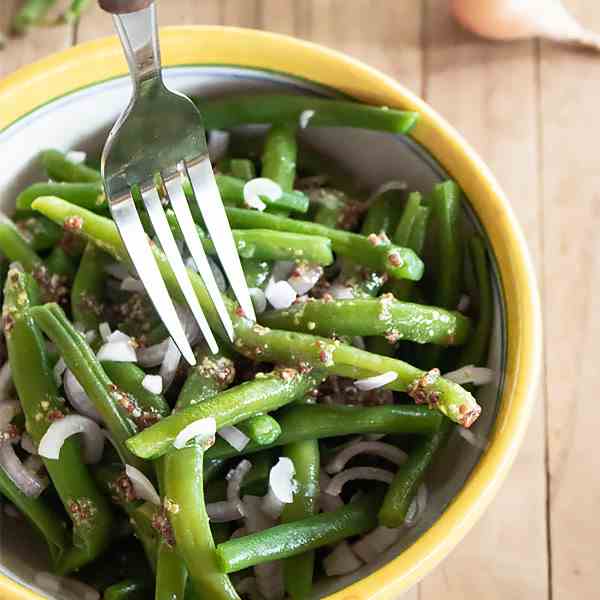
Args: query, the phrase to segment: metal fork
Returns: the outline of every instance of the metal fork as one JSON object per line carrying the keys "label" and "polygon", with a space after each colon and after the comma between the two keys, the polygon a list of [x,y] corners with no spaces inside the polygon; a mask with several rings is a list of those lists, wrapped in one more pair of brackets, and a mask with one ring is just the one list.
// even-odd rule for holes
{"label": "metal fork", "polygon": [[[235,296],[246,316],[255,320],[253,307],[233,237],[215,180],[208,154],[206,137],[199,111],[188,97],[167,88],[162,80],[156,13],[154,0],[99,0],[100,6],[111,13],[128,62],[134,88],[131,101],[110,132],[102,154],[102,174],[111,212],[132,262],[153,304],[177,347],[190,365],[195,364],[195,358],[174,305],[161,275],[134,201],[138,189],[159,243],[175,275],[181,291],[211,350],[217,352],[217,343],[196,296],[165,214],[163,202],[171,205],[190,254],[213,302],[227,335],[233,340],[233,327],[199,237],[182,185],[186,178],[191,184],[197,205]],[[161,199],[160,188],[167,193]]]}

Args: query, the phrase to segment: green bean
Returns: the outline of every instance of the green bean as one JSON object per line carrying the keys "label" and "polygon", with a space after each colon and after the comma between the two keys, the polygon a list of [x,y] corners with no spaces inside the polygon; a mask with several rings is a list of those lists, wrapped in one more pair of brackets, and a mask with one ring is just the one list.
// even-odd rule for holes
{"label": "green bean", "polygon": [[148,581],[141,579],[127,579],[112,585],[104,591],[103,600],[147,600],[152,591],[152,586]]}
{"label": "green bean", "polygon": [[[293,462],[295,470],[294,478],[297,483],[297,489],[294,494],[292,503],[285,505],[281,517],[282,523],[294,522],[315,515],[318,509],[320,462],[319,444],[318,440],[307,440],[286,445],[283,449],[283,455],[287,457]],[[286,559],[283,566],[285,589],[292,599],[300,599],[308,597],[311,593],[315,558],[314,551],[309,551],[300,555]]]}
{"label": "green bean", "polygon": [[46,264],[49,272],[64,277],[68,280],[72,280],[75,276],[77,271],[77,266],[74,260],[64,249],[61,245],[57,245],[53,249],[47,259]]}
{"label": "green bean", "polygon": [[[475,399],[469,391],[450,381],[426,373],[402,361],[369,353],[348,345],[311,335],[261,328],[235,314],[234,304],[226,296],[224,300],[232,317],[237,338],[236,347],[238,351],[248,357],[266,362],[295,364],[305,362],[323,367],[328,373],[355,378],[371,376],[390,371],[397,373],[397,379],[390,385],[390,389],[401,391],[409,390],[414,397],[434,403],[436,407],[454,421],[468,426],[476,420],[481,410]],[[127,254],[115,225],[112,221],[56,198],[37,199],[32,207],[59,224],[72,217],[81,217],[81,233],[118,260],[127,261]],[[212,302],[198,275],[189,269],[188,275],[209,322],[222,339],[226,339]],[[175,301],[185,302],[173,273],[165,257],[158,248],[153,247],[153,253],[162,276]]]}
{"label": "green bean", "polygon": [[53,180],[59,182],[71,182],[76,183],[93,182],[97,182],[101,181],[101,175],[98,171],[83,164],[73,162],[69,160],[65,154],[57,150],[50,149],[42,152],[41,157],[43,166],[46,170],[48,176]]}
{"label": "green bean", "polygon": [[269,261],[254,259],[242,259],[241,260],[246,282],[249,288],[261,288],[265,286],[271,273],[272,265]]}
{"label": "green bean", "polygon": [[272,411],[304,395],[314,387],[321,379],[320,371],[302,374],[292,369],[278,369],[268,375],[248,381],[195,405],[182,409],[129,439],[126,444],[131,451],[142,458],[157,458],[169,450],[177,434],[185,427],[196,420],[208,417],[215,417],[217,429],[230,425],[234,425],[258,413]]}
{"label": "green bean", "polygon": [[[241,490],[242,494],[246,494],[264,496],[267,492],[270,471],[276,460],[274,453],[269,450],[259,451],[254,452],[252,459],[252,466],[248,474],[244,477]],[[205,457],[206,461],[212,459]]]}
{"label": "green bean", "polygon": [[1,466],[0,469],[0,494],[15,505],[26,517],[46,542],[54,568],[58,565],[68,546],[66,535],[67,525],[63,518],[52,510],[45,499],[41,497],[34,498],[25,495],[16,486]]}
{"label": "green bean", "polygon": [[100,322],[104,307],[104,286],[106,279],[105,266],[110,262],[110,256],[98,249],[93,243],[88,243],[81,260],[71,290],[71,310],[74,321],[82,326],[84,331],[96,330]]}
{"label": "green bean", "polygon": [[411,235],[420,207],[422,198],[420,193],[416,192],[412,192],[409,196],[392,238],[395,244],[408,247],[409,245]]}
{"label": "green bean", "polygon": [[275,442],[281,433],[281,428],[278,422],[272,416],[265,414],[255,415],[244,421],[238,424],[238,428],[244,433],[253,441],[260,445],[269,445]]}
{"label": "green bean", "polygon": [[[65,415],[64,401],[59,398],[54,377],[45,353],[45,345],[42,335],[31,316],[36,299],[31,297],[35,284],[29,275],[14,268],[9,270],[6,282],[3,321],[13,379],[26,417],[26,429],[37,445],[52,423]],[[58,460],[44,458],[45,466],[67,512],[73,523],[73,547],[66,552],[57,568],[61,572],[75,570],[99,556],[109,544],[112,517],[108,504],[98,490],[82,459],[79,443],[76,438],[69,438],[64,443]]]}
{"label": "green bean", "polygon": [[318,224],[255,211],[228,207],[227,213],[231,227],[242,229],[252,229],[261,228],[276,231],[284,231],[301,234],[328,237],[331,241],[333,251],[341,256],[347,257],[371,269],[384,271],[395,278],[418,280],[422,277],[424,267],[422,262],[412,250],[395,246],[388,241],[381,239],[372,239],[348,231],[332,229]]}
{"label": "green bean", "polygon": [[[403,194],[400,190],[389,190],[376,197],[369,207],[362,225],[361,234],[367,236],[372,233],[377,234],[384,232],[389,236],[391,231],[395,229],[401,215],[402,207],[401,201]],[[400,244],[393,240],[397,245],[406,246],[406,243]]]}
{"label": "green bean", "polygon": [[320,514],[289,523],[279,525],[260,532],[236,538],[219,545],[216,550],[218,563],[222,571],[229,573],[274,560],[291,557],[327,545],[331,545],[350,537],[364,533],[375,527],[377,522],[376,514],[381,501],[380,494],[370,493],[332,512]]}
{"label": "green bean", "polygon": [[251,160],[247,159],[230,159],[229,169],[232,176],[246,181],[250,180],[256,177],[256,173],[255,169],[254,164]]}
{"label": "green bean", "polygon": [[467,365],[471,364],[480,365],[485,363],[490,339],[493,317],[493,294],[484,241],[478,236],[474,236],[469,240],[468,249],[473,267],[479,295],[478,306],[478,319],[471,337],[463,349],[458,360],[460,365]]}
{"label": "green bean", "polygon": [[108,207],[101,181],[88,183],[56,182],[47,182],[35,183],[24,190],[17,196],[16,205],[17,211],[27,211],[31,209],[31,204],[36,198],[46,196],[55,196],[83,207],[94,212],[102,213],[106,213]]}
{"label": "green bean", "polygon": [[63,231],[55,224],[41,215],[17,215],[15,223],[19,231],[33,250],[37,252],[50,249],[56,245],[63,236]]}
{"label": "green bean", "polygon": [[9,259],[10,262],[19,262],[27,272],[32,272],[44,265],[42,260],[26,241],[12,221],[5,217],[0,220],[0,252]]}
{"label": "green bean", "polygon": [[284,192],[292,192],[296,173],[296,162],[298,150],[296,141],[297,125],[296,123],[285,123],[272,125],[266,137],[264,147],[262,158],[262,167],[261,176],[271,179],[279,185]]}
{"label": "green bean", "polygon": [[[309,204],[309,199],[303,192],[288,190],[283,190],[281,197],[276,200],[272,200],[265,196],[261,196],[261,200],[270,208],[279,208],[302,213],[307,212]],[[246,181],[230,176],[217,174],[215,177],[224,203],[231,203],[238,206],[244,206],[244,196],[243,191]]]}
{"label": "green bean", "polygon": [[24,34],[30,27],[38,25],[42,22],[48,12],[56,2],[56,0],[26,0],[14,18],[12,23],[12,27],[15,33]]}
{"label": "green bean", "polygon": [[270,327],[288,330],[312,332],[319,335],[362,336],[384,335],[390,337],[422,343],[432,343],[442,345],[463,345],[470,334],[470,320],[459,313],[431,306],[395,301],[391,295],[386,295],[377,299],[365,298],[329,301],[325,300],[313,300],[303,303],[292,304],[291,308],[269,311],[261,315],[261,324]]}
{"label": "green bean", "polygon": [[[353,102],[317,98],[310,96],[288,95],[262,95],[240,95],[206,101],[195,99],[201,111],[207,129],[226,129],[245,124],[267,124],[298,123],[302,112],[308,118],[307,127],[328,127],[332,126],[353,127],[383,131],[399,134],[409,133],[418,119],[418,113],[371,106]],[[315,111],[312,115],[305,111]]]}
{"label": "green bean", "polygon": [[316,223],[331,228],[343,227],[345,214],[345,209],[348,203],[348,199],[343,192],[335,189],[327,188],[320,188],[310,193],[311,200],[316,206],[312,220]]}
{"label": "green bean", "polygon": [[120,390],[109,378],[81,333],[72,326],[58,305],[54,304],[34,307],[30,311],[37,324],[58,348],[67,366],[72,372],[100,414],[112,435],[124,461],[147,473],[149,469],[148,465],[131,454],[125,445],[125,441],[133,435],[137,429],[135,418],[138,410],[142,419],[144,416],[135,399]]}
{"label": "green bean", "polygon": [[154,600],[183,600],[185,596],[186,585],[188,577],[187,569],[184,562],[180,557],[176,549],[164,540],[160,540],[158,545],[156,579]]}

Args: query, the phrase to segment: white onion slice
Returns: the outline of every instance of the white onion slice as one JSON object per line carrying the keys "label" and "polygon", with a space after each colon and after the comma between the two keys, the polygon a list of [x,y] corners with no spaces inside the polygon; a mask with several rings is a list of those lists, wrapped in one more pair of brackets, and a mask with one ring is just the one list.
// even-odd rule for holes
{"label": "white onion slice", "polygon": [[0,464],[3,468],[8,476],[23,494],[29,497],[37,497],[44,491],[45,487],[41,478],[26,469],[16,454],[11,443],[4,443],[0,445]]}
{"label": "white onion slice", "polygon": [[468,365],[451,372],[445,373],[442,377],[461,385],[471,383],[478,386],[482,386],[491,383],[493,380],[494,372],[492,369],[481,367],[476,367],[473,365]]}
{"label": "white onion slice", "polygon": [[323,559],[323,566],[327,576],[338,576],[350,573],[361,567],[363,563],[361,561],[352,550],[348,542],[344,540],[336,545],[331,553]]}
{"label": "white onion slice", "polygon": [[111,334],[111,330],[109,325],[107,322],[103,322],[98,325],[99,332],[103,340],[103,341],[107,342]]}
{"label": "white onion slice", "polygon": [[70,414],[52,423],[40,441],[38,448],[38,453],[41,457],[57,460],[59,457],[61,449],[66,439],[75,434],[83,433],[83,453],[84,461],[89,464],[95,464],[101,459],[104,445],[104,437],[100,428],[96,422],[85,416]]}
{"label": "white onion slice", "polygon": [[228,501],[219,501],[211,503],[207,503],[206,506],[207,513],[210,521],[221,523],[229,522],[241,519],[244,515],[241,509],[242,507],[241,503],[227,500]]}
{"label": "white onion slice", "polygon": [[262,511],[276,519],[281,513],[284,504],[288,504],[292,502],[296,484],[293,478],[295,471],[294,463],[287,457],[280,457],[277,463],[271,468],[269,476],[269,489],[267,494],[263,499],[261,507]]}
{"label": "white onion slice", "polygon": [[57,386],[60,387],[62,383],[62,378],[63,374],[67,368],[64,360],[61,356],[56,363],[53,368],[53,372],[55,380]]}
{"label": "white onion slice", "polygon": [[163,388],[167,391],[174,379],[181,359],[181,354],[172,338],[169,338],[169,343],[167,349],[160,367],[159,374],[163,381]]}
{"label": "white onion slice", "polygon": [[414,526],[425,511],[428,499],[428,493],[426,485],[423,482],[419,487],[416,494],[408,508],[404,524],[408,527]]}
{"label": "white onion slice", "polygon": [[395,180],[391,180],[384,183],[375,189],[368,199],[368,203],[370,203],[376,199],[379,196],[389,191],[396,190],[403,191],[407,189],[407,183],[404,181]]}
{"label": "white onion slice", "polygon": [[137,362],[137,357],[136,352],[132,344],[128,341],[117,341],[115,342],[108,342],[101,346],[97,353],[97,358],[100,362],[104,361],[121,362]]}
{"label": "white onion slice", "polygon": [[299,124],[300,128],[305,129],[308,125],[310,121],[315,114],[315,110],[303,110],[299,116]]}
{"label": "white onion slice", "polygon": [[91,344],[95,341],[97,337],[97,333],[93,330],[90,330],[86,332],[85,331],[84,335],[86,343],[90,345]]}
{"label": "white onion slice", "polygon": [[401,533],[401,529],[395,528],[388,528],[383,526],[379,526],[365,535],[358,541],[352,545],[352,549],[365,563],[369,563],[377,559],[382,553],[393,545],[400,537]]}
{"label": "white onion slice", "polygon": [[75,150],[69,150],[65,155],[66,160],[72,163],[78,164],[82,164],[86,161],[87,153],[83,151]]}
{"label": "white onion slice", "polygon": [[132,484],[136,497],[149,502],[159,507],[161,503],[160,497],[152,483],[140,470],[133,466],[125,463],[125,471]]}
{"label": "white onion slice", "polygon": [[111,342],[117,342],[124,341],[132,344],[132,338],[128,335],[121,331],[117,329],[109,335],[106,341],[110,343]]}
{"label": "white onion slice", "polygon": [[210,131],[208,143],[208,150],[210,159],[213,164],[217,163],[220,159],[224,157],[227,151],[229,145],[230,133],[225,131],[215,129]]}
{"label": "white onion slice", "polygon": [[298,295],[303,295],[308,293],[317,283],[323,274],[323,268],[319,265],[303,264],[297,266],[288,280],[288,282]]}
{"label": "white onion slice", "polygon": [[290,307],[293,303],[297,296],[296,292],[292,286],[286,281],[280,281],[276,282],[271,279],[268,284],[265,293],[266,298],[271,305],[276,309],[282,309]]}
{"label": "white onion slice", "polygon": [[276,261],[273,265],[271,272],[271,279],[276,282],[280,281],[285,280],[290,276],[295,266],[295,262],[291,261]]}
{"label": "white onion slice", "polygon": [[34,581],[35,585],[56,597],[65,600],[100,600],[100,595],[98,591],[91,587],[77,580],[65,577],[55,575],[45,572],[37,572],[34,577]]}
{"label": "white onion slice", "polygon": [[376,441],[359,441],[359,442],[351,444],[340,450],[326,466],[326,471],[331,474],[337,473],[343,470],[346,465],[351,459],[360,454],[368,454],[382,457],[398,466],[402,464],[407,460],[408,456],[405,452],[393,445]]}
{"label": "white onion slice", "polygon": [[166,339],[157,344],[143,348],[139,348],[136,353],[139,365],[145,368],[155,367],[161,364],[164,359],[166,353],[170,342],[170,338],[166,338]]}
{"label": "white onion slice", "polygon": [[213,416],[194,421],[182,429],[177,435],[172,445],[177,449],[183,448],[190,440],[195,439],[196,442],[205,448],[210,447],[214,442],[216,431],[216,422]]}
{"label": "white onion slice", "polygon": [[12,380],[12,374],[10,364],[7,360],[0,369],[0,402],[6,399],[10,394],[14,388]]}
{"label": "white onion slice", "polygon": [[354,298],[354,291],[352,287],[339,284],[332,284],[328,290],[328,291],[334,299],[339,300],[350,299]]}
{"label": "white onion slice", "polygon": [[106,273],[119,280],[123,280],[130,276],[129,272],[125,265],[121,263],[112,263],[105,266],[104,270]]}
{"label": "white onion slice", "polygon": [[250,295],[256,314],[261,314],[265,311],[267,306],[267,302],[265,294],[263,290],[259,288],[254,287],[249,289]]}
{"label": "white onion slice", "polygon": [[217,434],[221,437],[231,446],[237,451],[242,452],[250,441],[250,438],[243,432],[235,426],[226,426],[217,431]]}
{"label": "white onion slice", "polygon": [[244,511],[240,496],[240,492],[243,479],[248,473],[252,467],[252,463],[246,459],[244,459],[233,469],[228,472],[227,477],[227,497],[228,501],[237,505],[242,516],[244,515]]}
{"label": "white onion slice", "polygon": [[161,375],[145,375],[141,383],[144,388],[148,391],[153,394],[161,394],[163,389],[163,381]]}
{"label": "white onion slice", "polygon": [[139,280],[128,275],[125,279],[123,279],[120,286],[121,290],[130,292],[135,293],[145,294],[146,290],[144,284]]}
{"label": "white onion slice", "polygon": [[478,435],[469,429],[459,426],[457,429],[460,436],[476,448],[483,451],[487,450],[488,441],[484,438]]}
{"label": "white onion slice", "polygon": [[67,370],[64,376],[64,388],[65,394],[71,405],[78,413],[90,418],[99,423],[102,423],[102,417],[96,408],[79,382],[71,371]]}
{"label": "white onion slice", "polygon": [[393,473],[384,469],[373,467],[355,467],[338,473],[331,481],[325,490],[325,493],[334,496],[339,496],[344,485],[349,481],[358,479],[365,480],[371,480],[380,481],[389,484],[393,481]]}
{"label": "white onion slice", "polygon": [[319,506],[322,512],[332,512],[342,507],[344,503],[340,496],[335,496],[325,493],[325,491],[331,481],[331,477],[321,468],[319,482],[320,489],[319,500]]}
{"label": "white onion slice", "polygon": [[397,379],[398,375],[395,371],[388,371],[381,374],[354,381],[356,388],[362,391],[370,391],[384,386],[392,382]]}
{"label": "white onion slice", "polygon": [[246,182],[243,189],[244,204],[249,207],[262,211],[266,209],[266,204],[259,198],[262,196],[274,201],[278,200],[282,195],[282,191],[281,186],[271,179],[262,177],[264,178],[255,178]]}

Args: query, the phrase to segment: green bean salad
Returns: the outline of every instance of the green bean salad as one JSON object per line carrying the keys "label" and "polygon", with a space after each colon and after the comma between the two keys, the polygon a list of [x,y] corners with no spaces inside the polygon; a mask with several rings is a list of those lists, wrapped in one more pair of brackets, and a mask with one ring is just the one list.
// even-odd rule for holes
{"label": "green bean salad", "polygon": [[[195,352],[198,365],[189,368],[167,334],[131,264],[108,209],[98,168],[83,152],[47,150],[40,157],[48,178],[19,193],[14,216],[0,220],[3,288],[3,327],[0,410],[0,495],[5,498],[5,512],[26,519],[46,543],[52,572],[36,574],[35,584],[60,598],[188,600],[309,598],[316,580],[348,574],[376,560],[422,518],[428,502],[427,473],[456,428],[468,442],[483,447],[485,441],[468,430],[482,411],[472,393],[494,376],[485,366],[492,323],[492,286],[484,241],[463,222],[462,192],[454,181],[443,181],[430,190],[410,191],[402,181],[382,181],[379,188],[365,191],[343,168],[305,143],[298,132],[306,127],[353,127],[404,135],[416,124],[418,114],[342,101],[284,95],[246,96],[200,102],[209,132],[209,150],[259,321],[250,321],[233,299],[199,214],[193,214],[235,328],[235,342],[228,341],[165,198],[165,210],[201,306],[220,341],[220,353],[214,356],[206,347],[141,205],[140,212],[155,258]],[[245,125],[264,125],[265,135],[250,138],[241,134]]]}

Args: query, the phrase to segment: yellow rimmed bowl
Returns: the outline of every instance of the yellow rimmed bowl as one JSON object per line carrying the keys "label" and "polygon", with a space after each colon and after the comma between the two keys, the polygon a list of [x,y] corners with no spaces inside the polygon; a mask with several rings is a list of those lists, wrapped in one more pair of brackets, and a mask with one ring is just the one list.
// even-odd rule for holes
{"label": "yellow rimmed bowl", "polygon": [[[392,179],[406,180],[410,189],[429,190],[433,184],[449,176],[458,182],[467,196],[465,218],[486,237],[490,251],[494,281],[495,321],[489,364],[496,374],[494,382],[480,389],[478,397],[484,411],[474,430],[490,440],[484,453],[455,436],[427,480],[430,495],[424,515],[415,527],[407,530],[398,543],[374,563],[349,576],[329,581],[318,587],[317,594],[336,600],[396,599],[444,558],[477,520],[496,493],[517,453],[531,413],[541,353],[541,320],[535,277],[524,239],[510,205],[489,170],[462,137],[430,107],[392,79],[359,62],[332,50],[288,37],[250,30],[218,27],[179,27],[162,30],[161,38],[167,81],[182,91],[210,96],[249,91],[345,96],[368,103],[418,111],[422,117],[410,138],[364,131],[335,129],[307,130],[301,133],[313,144],[342,162],[367,184],[374,185]],[[18,190],[43,176],[35,160],[43,148],[82,149],[97,153],[109,128],[128,99],[130,87],[125,64],[116,38],[94,41],[62,52],[25,68],[0,82],[0,146],[4,163],[0,175],[0,209],[10,213]],[[46,568],[45,552],[24,522],[4,517],[0,534],[0,598],[8,600],[39,600],[45,596],[34,584],[35,573]]]}

